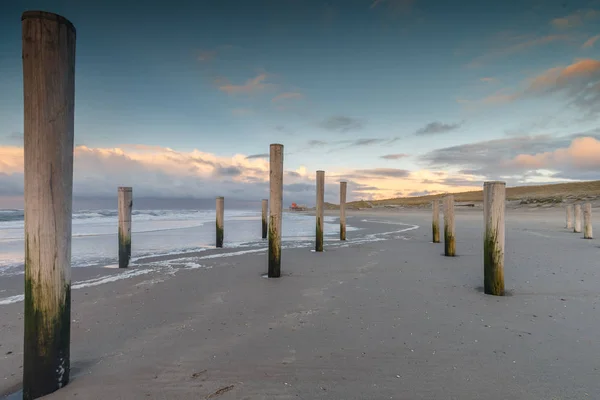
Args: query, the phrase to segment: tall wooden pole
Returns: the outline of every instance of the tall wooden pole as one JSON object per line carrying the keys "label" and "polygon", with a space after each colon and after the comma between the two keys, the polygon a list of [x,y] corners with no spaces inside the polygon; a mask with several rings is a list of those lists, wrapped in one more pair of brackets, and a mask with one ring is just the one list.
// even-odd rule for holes
{"label": "tall wooden pole", "polygon": [[70,369],[71,271],[72,196],[74,135],[74,102],[76,29],[64,16],[38,11],[27,11],[22,14],[22,53],[24,104],[24,202],[25,257],[24,327],[23,399],[34,399],[51,393],[69,383]]}
{"label": "tall wooden pole", "polygon": [[504,258],[505,236],[505,224],[504,220],[505,206],[505,182],[484,182],[484,218],[485,222],[484,241],[484,292],[491,295],[504,296]]}
{"label": "tall wooden pole", "polygon": [[347,182],[342,181],[344,182],[340,182],[340,240],[346,240],[346,204],[347,186]]}
{"label": "tall wooden pole", "polygon": [[573,210],[573,206],[572,205],[568,205],[565,207],[566,213],[566,228],[568,229],[572,229],[573,227],[572,214]]}
{"label": "tall wooden pole", "polygon": [[435,199],[432,203],[432,234],[433,238],[432,239],[433,243],[439,243],[440,241],[439,222],[439,199]]}
{"label": "tall wooden pole", "polygon": [[315,252],[322,252],[323,248],[324,212],[324,186],[325,172],[320,170],[316,172],[316,231]]}
{"label": "tall wooden pole", "polygon": [[269,220],[268,228],[269,232],[268,239],[268,278],[278,278],[281,274],[281,236],[282,220],[283,198],[283,155],[284,146],[281,144],[270,144],[270,197]]}
{"label": "tall wooden pole", "polygon": [[584,218],[584,238],[587,239],[591,239],[593,238],[592,217],[592,210],[591,203],[586,203],[584,206],[583,214]]}
{"label": "tall wooden pole", "polygon": [[131,231],[132,209],[132,187],[118,187],[118,235],[119,257],[119,268],[127,268],[131,257]]}
{"label": "tall wooden pole", "polygon": [[575,221],[574,226],[574,232],[576,233],[580,233],[581,231],[581,205],[577,203],[574,207],[574,217]]}
{"label": "tall wooden pole", "polygon": [[454,195],[447,195],[444,199],[444,236],[445,252],[445,256],[455,256],[455,232],[454,209]]}
{"label": "tall wooden pole", "polygon": [[261,203],[262,207],[262,238],[265,239],[267,238],[268,222],[267,224],[268,204],[268,199],[263,199]]}
{"label": "tall wooden pole", "polygon": [[224,234],[224,197],[221,196],[216,198],[216,248],[223,248]]}

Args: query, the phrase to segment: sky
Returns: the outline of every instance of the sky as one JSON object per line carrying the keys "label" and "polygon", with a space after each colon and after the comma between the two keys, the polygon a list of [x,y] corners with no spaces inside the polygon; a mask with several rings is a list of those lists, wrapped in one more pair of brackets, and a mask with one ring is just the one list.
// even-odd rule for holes
{"label": "sky", "polygon": [[222,195],[229,199],[252,200],[268,197],[269,144],[284,144],[284,202],[314,205],[316,170],[326,171],[326,201],[338,202],[340,180],[348,181],[348,200],[365,200],[481,189],[485,180],[505,180],[508,186],[600,178],[600,0],[445,1],[423,0],[362,0],[148,1],[143,3],[108,0],[93,3],[79,0],[16,0],[0,4],[0,207],[20,201],[23,189],[23,92],[21,50],[21,12],[36,9],[57,13],[69,19],[77,28],[76,65],[74,196],[115,197],[118,185],[134,186],[134,196],[204,199]]}

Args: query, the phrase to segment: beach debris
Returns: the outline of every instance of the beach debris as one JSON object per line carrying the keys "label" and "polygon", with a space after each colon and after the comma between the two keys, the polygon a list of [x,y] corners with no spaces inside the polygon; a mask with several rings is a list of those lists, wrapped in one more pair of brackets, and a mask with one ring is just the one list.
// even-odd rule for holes
{"label": "beach debris", "polygon": [[206,399],[209,399],[217,397],[233,389],[234,387],[234,385],[229,385],[231,386],[226,386],[222,388],[219,389],[206,397]]}
{"label": "beach debris", "polygon": [[199,371],[201,372],[196,372],[191,375],[191,377],[195,379],[196,378],[197,378],[201,375],[207,372],[206,368],[205,370]]}

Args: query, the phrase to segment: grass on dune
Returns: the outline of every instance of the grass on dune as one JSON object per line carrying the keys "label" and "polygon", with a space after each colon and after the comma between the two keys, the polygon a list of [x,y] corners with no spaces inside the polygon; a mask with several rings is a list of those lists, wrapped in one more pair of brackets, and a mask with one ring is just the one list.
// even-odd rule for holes
{"label": "grass on dune", "polygon": [[[588,199],[592,199],[600,196],[600,181],[584,181],[582,182],[574,182],[554,184],[510,187],[506,188],[506,197],[508,201],[521,201],[522,204],[535,203],[561,203],[564,201],[574,201]],[[427,205],[435,199],[441,199],[446,193],[415,197],[404,197],[380,200],[366,201],[357,201],[347,203],[347,209],[356,209],[391,206],[422,206]],[[456,202],[471,202],[475,203],[483,201],[483,190],[453,193]],[[336,209],[340,206],[326,202],[325,209]]]}

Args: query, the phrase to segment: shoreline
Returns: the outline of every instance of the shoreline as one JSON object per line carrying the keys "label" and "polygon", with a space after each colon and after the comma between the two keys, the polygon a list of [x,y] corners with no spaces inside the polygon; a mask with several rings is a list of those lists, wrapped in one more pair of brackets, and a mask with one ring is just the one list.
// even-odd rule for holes
{"label": "shoreline", "polygon": [[[600,298],[596,288],[600,277],[594,262],[599,245],[565,229],[563,212],[507,213],[506,279],[507,297],[486,296],[482,292],[482,219],[478,212],[457,212],[457,257],[443,257],[443,244],[431,244],[430,212],[353,212],[350,216],[371,240],[328,241],[322,254],[305,247],[289,248],[282,253],[282,278],[263,279],[267,267],[265,250],[212,258],[205,251],[195,259],[172,256],[164,260],[146,260],[139,268],[152,269],[151,262],[172,261],[170,267],[102,285],[73,290],[72,328],[72,381],[47,399],[160,398],[184,399],[215,398],[221,400],[274,398],[348,399],[423,398],[479,399],[482,392],[491,400],[516,399],[584,398],[600,391],[596,368],[600,345],[595,338],[600,325],[596,305]],[[7,377],[0,385],[0,398],[19,389],[22,354],[22,302],[0,307],[0,375]]]}

